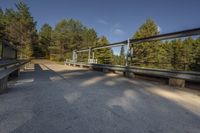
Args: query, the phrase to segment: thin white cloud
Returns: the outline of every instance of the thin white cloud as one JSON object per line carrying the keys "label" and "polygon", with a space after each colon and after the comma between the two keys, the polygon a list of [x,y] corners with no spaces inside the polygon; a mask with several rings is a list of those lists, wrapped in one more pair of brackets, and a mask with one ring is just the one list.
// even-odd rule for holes
{"label": "thin white cloud", "polygon": [[125,32],[121,29],[119,28],[117,28],[113,30],[113,34],[116,35],[121,36],[119,35],[124,35]]}
{"label": "thin white cloud", "polygon": [[107,25],[108,23],[106,20],[102,19],[98,19],[97,22],[104,25]]}
{"label": "thin white cloud", "polygon": [[161,32],[162,30],[160,26],[157,26],[158,31]]}
{"label": "thin white cloud", "polygon": [[111,30],[113,35],[118,36],[124,35],[125,33],[122,28],[122,25],[119,23],[115,23],[117,24],[114,24]]}

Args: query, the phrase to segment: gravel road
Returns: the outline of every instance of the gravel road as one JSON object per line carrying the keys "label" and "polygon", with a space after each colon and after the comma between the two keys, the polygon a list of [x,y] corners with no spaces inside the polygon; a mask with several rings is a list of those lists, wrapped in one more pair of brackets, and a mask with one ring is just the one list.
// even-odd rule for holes
{"label": "gravel road", "polygon": [[113,74],[109,74],[61,65],[45,60],[34,60],[35,65],[30,65],[27,70],[23,71],[18,79],[10,82],[8,91],[0,95],[0,133],[86,133],[200,133],[200,97],[199,92],[193,91],[186,89],[180,89],[172,88],[162,84],[144,81],[137,79],[129,79]]}

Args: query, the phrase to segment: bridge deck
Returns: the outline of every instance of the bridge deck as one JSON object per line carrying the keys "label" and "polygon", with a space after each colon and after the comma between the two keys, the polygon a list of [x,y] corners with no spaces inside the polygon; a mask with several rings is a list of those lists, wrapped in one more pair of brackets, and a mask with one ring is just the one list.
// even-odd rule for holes
{"label": "bridge deck", "polygon": [[34,69],[28,69],[22,73],[18,80],[10,82],[8,93],[0,94],[0,133],[16,132],[17,133],[41,133],[39,132],[56,133],[64,132],[71,133],[130,133],[134,132],[143,133],[189,133],[200,133],[200,94],[195,92],[186,90],[173,89],[167,86],[155,83],[138,80],[132,80],[112,74],[106,74],[85,69],[69,67],[63,65],[59,65],[49,61],[41,60],[35,61]]}

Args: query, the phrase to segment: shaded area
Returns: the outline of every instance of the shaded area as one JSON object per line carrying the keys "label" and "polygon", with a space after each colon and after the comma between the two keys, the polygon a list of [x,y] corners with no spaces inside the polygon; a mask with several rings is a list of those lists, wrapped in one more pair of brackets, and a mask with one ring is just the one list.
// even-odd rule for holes
{"label": "shaded area", "polygon": [[[39,64],[35,64],[34,71],[26,71],[22,73],[20,79],[11,84],[9,93],[0,95],[0,132],[3,133],[14,132],[18,133],[35,132],[42,132],[55,133],[59,132],[80,133],[84,132],[91,133],[95,132],[110,133],[130,133],[134,132],[145,133],[161,132],[166,133],[188,133],[200,133],[200,108],[197,101],[191,97],[183,94],[175,90],[168,90],[169,88],[147,82],[138,80],[131,80],[111,74],[106,74],[99,72],[89,71],[85,69],[74,69],[66,67],[49,62],[42,62]],[[184,107],[177,99],[177,97],[184,97],[185,99],[192,100],[194,105],[187,103]],[[163,93],[170,95],[162,95]]]}

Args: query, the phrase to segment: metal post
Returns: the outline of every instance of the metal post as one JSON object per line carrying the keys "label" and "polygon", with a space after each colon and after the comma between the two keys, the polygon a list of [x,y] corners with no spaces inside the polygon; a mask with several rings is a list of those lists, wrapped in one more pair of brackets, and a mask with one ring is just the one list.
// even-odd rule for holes
{"label": "metal post", "polygon": [[132,65],[133,61],[134,51],[133,52],[133,48],[134,47],[130,48],[130,59],[131,57],[130,64],[128,65]]}
{"label": "metal post", "polygon": [[91,47],[89,47],[88,56],[88,63],[90,63],[91,55]]}
{"label": "metal post", "polygon": [[3,44],[4,46],[3,41],[2,39],[1,44],[1,52],[0,55],[1,53],[0,58],[1,60],[3,57],[3,46],[4,48]]}
{"label": "metal post", "polygon": [[95,53],[93,51],[92,54],[92,59],[94,60]]}
{"label": "metal post", "polygon": [[88,59],[92,58],[91,57],[91,47],[89,47]]}
{"label": "metal post", "polygon": [[128,58],[130,51],[130,39],[128,37],[127,47],[126,60],[126,64],[124,65],[128,66]]}
{"label": "metal post", "polygon": [[77,58],[76,52],[77,51],[73,50],[73,54],[72,58],[73,62],[76,62]]}
{"label": "metal post", "polygon": [[76,50],[75,52],[75,59],[76,63],[77,61],[78,56]]}
{"label": "metal post", "polygon": [[74,61],[74,51],[73,49],[72,56],[72,61]]}
{"label": "metal post", "polygon": [[15,56],[14,54],[15,57],[13,58],[17,59],[17,50],[13,50],[15,51]]}
{"label": "metal post", "polygon": [[[23,55],[21,51],[20,53],[20,59],[23,59]],[[22,43],[21,45],[21,49],[22,51]]]}

